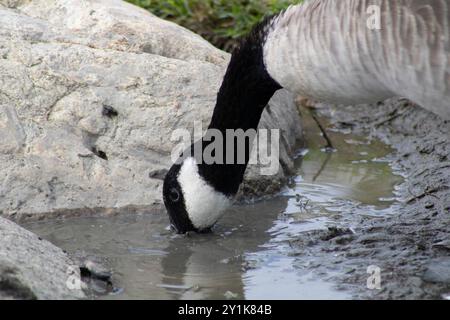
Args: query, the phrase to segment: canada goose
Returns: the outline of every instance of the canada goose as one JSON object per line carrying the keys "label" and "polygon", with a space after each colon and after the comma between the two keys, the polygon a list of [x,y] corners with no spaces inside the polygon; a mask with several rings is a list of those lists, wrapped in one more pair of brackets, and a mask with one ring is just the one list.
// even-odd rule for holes
{"label": "canada goose", "polygon": [[[253,29],[233,53],[218,96],[209,129],[217,129],[224,133],[226,129],[257,129],[263,109],[277,90],[284,88],[312,99],[340,104],[356,104],[380,101],[396,96],[406,97],[425,108],[445,118],[450,120],[450,3],[446,0],[344,0],[310,0],[303,4],[292,6],[278,15],[267,18]],[[164,201],[172,224],[179,233],[194,231],[200,232],[210,230],[230,204],[242,181],[247,164],[210,164],[199,163],[192,157],[185,157],[172,166],[165,179],[163,190]],[[379,28],[370,27],[370,19],[376,18],[377,11],[380,18]],[[199,146],[203,149],[211,143],[202,139],[190,147]]]}

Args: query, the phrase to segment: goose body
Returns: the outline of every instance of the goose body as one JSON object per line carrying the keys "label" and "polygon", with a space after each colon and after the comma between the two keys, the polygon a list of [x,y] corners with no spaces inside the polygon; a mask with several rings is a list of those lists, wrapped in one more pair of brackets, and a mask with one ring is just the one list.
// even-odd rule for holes
{"label": "goose body", "polygon": [[[283,87],[306,97],[338,104],[357,104],[381,101],[394,96],[406,97],[425,108],[450,120],[450,2],[443,0],[347,0],[341,1],[323,0],[306,2],[304,5],[292,7],[274,19],[268,33],[264,48],[264,61],[269,74]],[[372,6],[380,9],[380,29],[370,29],[367,24],[373,13]]]}
{"label": "goose body", "polygon": [[[276,16],[268,18],[256,27],[233,53],[219,93],[209,128],[225,133],[226,129],[256,129],[265,106],[276,91],[283,88],[313,99],[338,104],[357,104],[381,101],[394,96],[405,97],[446,119],[450,119],[450,4],[445,0],[341,0],[310,0],[301,5],[293,6]],[[208,230],[218,220],[237,192],[244,175],[248,160],[247,155],[245,164],[205,164],[195,158],[182,155],[179,162],[173,165],[165,179],[163,191],[164,201],[173,226],[180,232]],[[367,21],[379,12],[379,28],[370,28]],[[200,146],[204,150],[211,142],[202,139],[190,147]],[[249,152],[250,142],[245,147]]]}

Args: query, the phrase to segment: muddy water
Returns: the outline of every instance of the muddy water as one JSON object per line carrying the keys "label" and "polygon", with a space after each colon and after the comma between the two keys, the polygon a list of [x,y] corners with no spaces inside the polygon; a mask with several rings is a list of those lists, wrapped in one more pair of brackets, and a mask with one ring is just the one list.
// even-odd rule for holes
{"label": "muddy water", "polygon": [[308,231],[317,230],[344,223],[350,227],[353,219],[360,215],[377,216],[395,213],[394,186],[402,180],[393,174],[385,159],[390,150],[379,142],[331,131],[327,132],[337,151],[331,153],[323,152],[324,140],[316,124],[311,118],[305,117],[308,149],[302,150],[298,162],[298,176],[280,195],[269,201],[233,207],[215,229],[213,234],[183,236],[175,235],[167,229],[168,221],[164,214],[151,214],[131,215],[126,213],[112,217],[92,217],[74,218],[28,223],[26,227],[71,253],[103,260],[112,268],[114,284],[118,289],[113,293],[98,295],[99,299],[243,299],[345,299],[351,297],[351,292],[341,290],[329,280],[331,274],[314,274],[314,266],[321,263],[312,252],[294,252],[289,241]]}

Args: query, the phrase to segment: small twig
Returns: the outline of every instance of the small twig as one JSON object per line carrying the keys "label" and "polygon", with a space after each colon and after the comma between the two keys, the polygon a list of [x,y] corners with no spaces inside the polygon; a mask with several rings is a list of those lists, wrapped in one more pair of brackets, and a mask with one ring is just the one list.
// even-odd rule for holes
{"label": "small twig", "polygon": [[409,204],[417,200],[419,200],[424,198],[427,196],[433,196],[433,192],[434,193],[448,189],[448,186],[438,186],[440,187],[433,188],[429,188],[419,195],[412,198],[406,201],[408,202],[405,203]]}
{"label": "small twig", "polygon": [[319,170],[313,178],[312,182],[316,182],[316,181],[322,173],[326,167],[331,158],[332,154],[331,153],[327,153],[327,156],[325,160],[322,164],[320,169]]}
{"label": "small twig", "polygon": [[326,132],[325,128],[322,125],[316,115],[312,112],[311,111],[311,115],[313,119],[316,123],[322,133],[324,139],[326,140],[327,144],[325,148],[325,149],[327,152],[331,152],[335,150],[331,141],[331,140]]}
{"label": "small twig", "polygon": [[383,119],[373,125],[377,128],[387,123],[389,123],[403,115],[411,109],[409,108],[405,108],[404,106],[400,106],[389,113],[387,118]]}
{"label": "small twig", "polygon": [[417,177],[423,174],[428,171],[434,170],[447,168],[450,167],[450,163],[446,162],[447,163],[440,163],[437,165],[430,167],[424,169],[416,173],[413,173],[412,177]]}

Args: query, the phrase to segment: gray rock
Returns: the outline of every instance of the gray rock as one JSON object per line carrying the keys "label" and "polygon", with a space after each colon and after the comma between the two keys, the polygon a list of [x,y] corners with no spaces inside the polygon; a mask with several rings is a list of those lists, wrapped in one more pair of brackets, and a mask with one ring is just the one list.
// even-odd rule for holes
{"label": "gray rock", "polygon": [[431,260],[428,264],[427,268],[423,276],[423,280],[427,282],[436,283],[441,283],[450,284],[450,258],[440,258]]}
{"label": "gray rock", "polygon": [[[146,11],[119,0],[0,0],[0,123],[0,175],[4,177],[0,186],[0,214],[19,218],[24,215],[46,215],[63,211],[103,208],[144,207],[151,205],[161,208],[161,180],[156,176],[149,178],[150,173],[169,168],[169,156],[175,144],[170,138],[175,128],[192,128],[194,121],[201,120],[205,129],[211,116],[219,86],[230,56],[215,48],[197,35],[172,23],[161,20]],[[278,175],[271,178],[261,177],[257,168],[250,168],[246,177],[248,188],[253,193],[274,191],[282,182],[292,165],[292,151],[301,132],[296,108],[292,96],[285,92],[279,94],[271,103],[270,113],[265,112],[261,126],[268,128],[282,128],[280,161],[282,165]]]}
{"label": "gray rock", "polygon": [[46,241],[39,238],[30,232],[20,227],[12,222],[0,217],[0,299],[81,299],[86,297],[82,290],[83,286],[80,280],[79,267],[75,266],[63,251]]}

